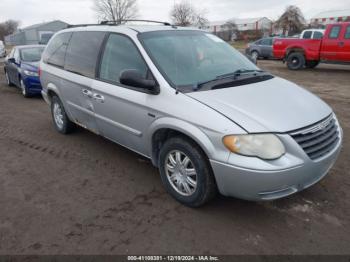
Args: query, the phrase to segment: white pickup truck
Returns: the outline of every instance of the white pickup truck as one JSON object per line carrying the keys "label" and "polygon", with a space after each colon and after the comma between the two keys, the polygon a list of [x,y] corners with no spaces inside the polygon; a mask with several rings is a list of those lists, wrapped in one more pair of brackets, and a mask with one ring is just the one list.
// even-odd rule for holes
{"label": "white pickup truck", "polygon": [[309,29],[302,31],[299,38],[302,39],[322,39],[323,36],[325,31],[324,29]]}

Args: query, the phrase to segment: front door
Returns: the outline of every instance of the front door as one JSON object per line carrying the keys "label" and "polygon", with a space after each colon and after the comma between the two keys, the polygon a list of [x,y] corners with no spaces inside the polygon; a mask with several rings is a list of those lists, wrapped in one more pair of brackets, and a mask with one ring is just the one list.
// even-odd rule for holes
{"label": "front door", "polygon": [[324,40],[322,41],[321,56],[321,60],[328,61],[337,61],[338,59],[339,44],[340,40],[341,25],[333,25],[328,32],[324,37]]}
{"label": "front door", "polygon": [[94,99],[94,107],[99,130],[102,135],[126,147],[145,155],[147,155],[147,149],[143,141],[144,136],[147,129],[154,120],[149,114],[148,105],[157,97],[148,93],[143,89],[133,88],[120,84],[120,75],[123,70],[130,69],[136,69],[145,77],[150,76],[149,70],[139,51],[133,41],[124,35],[111,33],[108,38],[101,59],[100,69],[98,75],[98,80],[94,81],[93,85]]}
{"label": "front door", "polygon": [[18,69],[20,66],[20,56],[19,51],[16,47],[9,57],[10,58],[14,58],[15,62],[14,63],[10,62],[8,62],[7,72],[9,77],[10,82],[18,86],[20,86],[19,75]]}
{"label": "front door", "polygon": [[343,31],[341,34],[343,37],[343,39],[339,41],[338,46],[339,57],[339,61],[346,62],[350,62],[350,25],[346,25],[348,26],[343,26]]}

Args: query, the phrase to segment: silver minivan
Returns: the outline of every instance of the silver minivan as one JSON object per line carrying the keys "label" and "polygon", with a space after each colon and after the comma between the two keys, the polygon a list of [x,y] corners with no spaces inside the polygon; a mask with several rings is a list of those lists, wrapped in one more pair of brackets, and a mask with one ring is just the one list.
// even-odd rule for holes
{"label": "silver minivan", "polygon": [[177,200],[187,206],[197,207],[209,201],[218,192],[224,195],[253,201],[272,200],[288,196],[309,187],[322,179],[334,164],[340,151],[342,140],[342,130],[332,109],[318,97],[293,83],[261,70],[238,51],[215,36],[204,31],[167,25],[116,25],[110,24],[74,27],[58,32],[50,41],[44,52],[40,67],[40,77],[43,89],[42,95],[51,108],[54,125],[58,132],[65,134],[72,132],[75,126],[79,125],[146,157],[159,169],[161,179],[167,191]]}

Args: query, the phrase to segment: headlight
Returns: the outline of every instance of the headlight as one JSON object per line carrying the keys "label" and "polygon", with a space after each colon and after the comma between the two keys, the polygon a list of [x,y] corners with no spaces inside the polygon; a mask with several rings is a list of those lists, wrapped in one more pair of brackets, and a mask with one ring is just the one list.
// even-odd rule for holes
{"label": "headlight", "polygon": [[25,70],[23,71],[25,75],[30,76],[39,76],[38,73],[38,72],[31,71]]}
{"label": "headlight", "polygon": [[263,159],[270,160],[276,159],[282,156],[285,152],[284,146],[277,136],[270,134],[256,134],[254,135],[232,135],[224,137],[223,142],[224,144],[231,152],[247,156],[251,156],[258,157]]}

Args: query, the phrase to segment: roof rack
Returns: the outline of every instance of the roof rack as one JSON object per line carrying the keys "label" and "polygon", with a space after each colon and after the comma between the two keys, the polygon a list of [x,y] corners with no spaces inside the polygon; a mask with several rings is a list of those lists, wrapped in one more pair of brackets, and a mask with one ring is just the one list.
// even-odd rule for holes
{"label": "roof rack", "polygon": [[112,21],[103,21],[99,24],[102,25],[120,25],[129,22],[146,22],[160,24],[167,26],[173,26],[168,22],[157,21],[151,20],[139,20],[135,19],[137,20],[128,20]]}
{"label": "roof rack", "polygon": [[102,24],[78,24],[76,25],[68,25],[67,28],[84,27],[91,26],[99,26]]}

